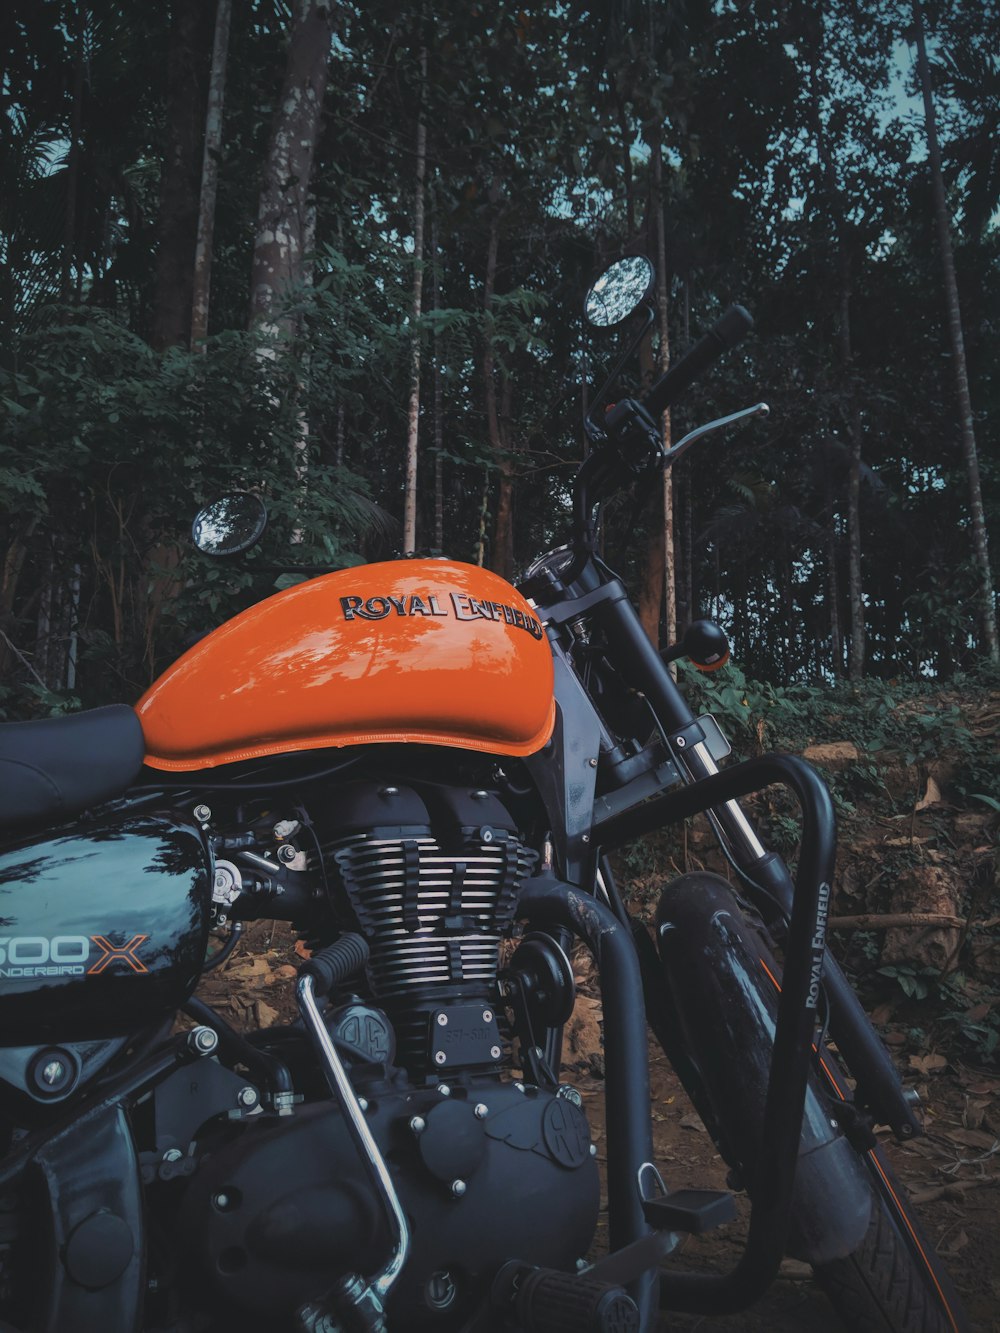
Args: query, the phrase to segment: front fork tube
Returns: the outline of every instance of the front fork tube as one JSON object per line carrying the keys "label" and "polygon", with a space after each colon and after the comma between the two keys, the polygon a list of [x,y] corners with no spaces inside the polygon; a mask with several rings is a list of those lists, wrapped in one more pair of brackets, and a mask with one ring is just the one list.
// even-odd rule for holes
{"label": "front fork tube", "polygon": [[[827,950],[822,979],[829,1006],[830,1028],[839,1050],[858,1083],[857,1105],[873,1112],[878,1122],[888,1124],[900,1141],[918,1136],[923,1132],[891,1060],[854,991],[833,955]],[[747,892],[766,919],[773,916],[776,904],[787,922],[791,914],[795,886],[781,857],[766,851],[737,801],[731,800],[709,811],[717,832],[721,833],[746,877]],[[675,759],[691,782],[697,782],[720,771],[703,741],[673,751]]]}

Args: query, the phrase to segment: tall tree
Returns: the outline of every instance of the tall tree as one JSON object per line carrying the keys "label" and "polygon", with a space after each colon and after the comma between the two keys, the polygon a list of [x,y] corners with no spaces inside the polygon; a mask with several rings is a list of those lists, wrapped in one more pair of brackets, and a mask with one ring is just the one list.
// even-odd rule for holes
{"label": "tall tree", "polygon": [[272,122],[263,171],[256,226],[251,274],[250,321],[271,323],[278,300],[301,282],[310,220],[310,185],[313,161],[319,135],[331,48],[332,8],[321,0],[294,0],[284,80]]}
{"label": "tall tree", "polygon": [[150,340],[156,348],[189,343],[198,221],[205,96],[205,81],[210,11],[202,0],[174,0],[168,57],[167,132],[157,225],[157,262]]}
{"label": "tall tree", "polygon": [[426,122],[423,104],[427,73],[427,49],[422,48],[419,61],[421,77],[420,100],[416,131],[413,238],[413,277],[410,337],[410,377],[404,479],[403,551],[408,554],[416,549],[417,488],[421,374],[421,322],[424,265],[424,228],[427,145]]}
{"label": "tall tree", "polygon": [[232,0],[217,0],[216,17],[204,136],[197,232],[192,291],[191,344],[193,348],[202,348],[207,337],[219,160],[222,138],[226,75],[232,8]]}
{"label": "tall tree", "polygon": [[913,34],[916,46],[918,75],[922,94],[935,217],[940,251],[942,280],[944,288],[957,396],[962,449],[968,482],[974,558],[979,578],[978,596],[980,621],[990,660],[1000,665],[1000,654],[994,586],[990,562],[962,321],[952,246],[950,223],[945,195],[934,105],[920,0],[913,0]]}

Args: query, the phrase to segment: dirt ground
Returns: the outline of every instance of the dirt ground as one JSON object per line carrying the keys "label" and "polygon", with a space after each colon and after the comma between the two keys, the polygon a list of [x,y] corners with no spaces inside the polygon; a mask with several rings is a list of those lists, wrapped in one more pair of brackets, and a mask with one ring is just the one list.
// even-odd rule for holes
{"label": "dirt ground", "polygon": [[[908,1190],[924,1226],[948,1266],[976,1333],[1000,1332],[1000,1073],[937,1054],[907,1052],[904,1020],[883,1029],[900,1065],[921,1093],[927,1134],[903,1148],[884,1136],[891,1162]],[[267,1026],[294,1016],[291,982],[300,959],[294,935],[284,926],[261,922],[252,926],[230,961],[204,979],[198,994],[238,1027]],[[725,1188],[725,1168],[673,1072],[655,1042],[650,1047],[653,1128],[657,1162],[668,1187]],[[719,1330],[725,1333],[794,1333],[808,1328],[816,1333],[834,1333],[842,1327],[823,1295],[812,1286],[806,1266],[789,1260],[766,1298],[750,1311],[724,1318],[670,1314],[660,1327],[678,1331]],[[600,1005],[593,982],[584,978],[566,1045],[564,1075],[583,1095],[601,1161],[605,1157]],[[734,1266],[740,1255],[745,1218],[700,1238],[688,1238],[669,1263],[721,1272]],[[604,1212],[594,1251],[601,1252]]]}

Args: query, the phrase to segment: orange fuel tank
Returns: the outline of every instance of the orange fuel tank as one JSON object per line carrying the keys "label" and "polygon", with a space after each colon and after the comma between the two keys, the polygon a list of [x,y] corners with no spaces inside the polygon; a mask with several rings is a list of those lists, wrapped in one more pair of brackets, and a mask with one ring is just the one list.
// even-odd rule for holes
{"label": "orange fuel tank", "polygon": [[435,559],[385,562],[335,572],[285,590],[246,610],[202,639],[155,682],[136,706],[146,738],[147,764],[163,770],[189,771],[252,758],[317,748],[391,742],[429,743],[515,756],[531,755],[549,740],[554,720],[552,659],[546,636],[526,601],[503,578],[475,566]]}

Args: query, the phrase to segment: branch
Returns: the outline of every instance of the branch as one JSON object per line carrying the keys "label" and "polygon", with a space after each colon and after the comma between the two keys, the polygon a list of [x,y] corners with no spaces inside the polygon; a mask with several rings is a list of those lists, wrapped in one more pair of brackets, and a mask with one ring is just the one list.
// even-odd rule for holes
{"label": "branch", "polygon": [[4,631],[0,629],[0,635],[11,650],[36,680],[43,690],[48,690],[46,683],[20,650],[16,646]]}
{"label": "branch", "polygon": [[954,1182],[910,1193],[911,1202],[918,1205],[934,1202],[941,1199],[954,1199],[961,1200],[964,1194],[970,1190],[1000,1182],[1000,1175],[995,1175],[959,1182]]}
{"label": "branch", "polygon": [[856,915],[834,916],[829,918],[828,925],[830,929],[868,928],[879,929],[905,927],[919,928],[933,926],[944,928],[960,928],[966,925],[966,919],[957,916],[941,914],[911,912],[883,914],[871,913]]}

